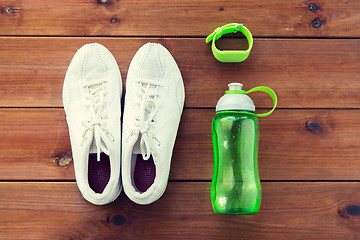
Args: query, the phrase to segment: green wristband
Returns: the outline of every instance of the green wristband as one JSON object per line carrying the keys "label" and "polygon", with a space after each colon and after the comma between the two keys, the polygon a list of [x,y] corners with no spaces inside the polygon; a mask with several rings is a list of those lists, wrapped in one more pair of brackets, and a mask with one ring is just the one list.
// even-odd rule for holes
{"label": "green wristband", "polygon": [[[218,61],[223,62],[241,62],[245,60],[249,55],[253,45],[253,40],[251,32],[242,24],[235,23],[231,23],[218,28],[206,38],[206,43],[208,43],[212,40],[212,51],[214,56]],[[239,31],[243,33],[247,39],[248,41],[249,48],[246,50],[227,50],[223,51],[216,48],[215,41],[225,34],[234,33],[239,32]]]}

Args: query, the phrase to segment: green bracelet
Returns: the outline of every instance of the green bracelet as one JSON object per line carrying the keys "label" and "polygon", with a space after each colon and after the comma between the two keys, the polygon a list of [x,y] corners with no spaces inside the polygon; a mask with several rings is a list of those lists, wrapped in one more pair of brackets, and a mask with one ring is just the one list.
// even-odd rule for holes
{"label": "green bracelet", "polygon": [[[218,28],[206,38],[206,43],[208,43],[212,40],[212,51],[214,56],[218,61],[223,62],[241,62],[245,60],[249,55],[253,45],[253,40],[251,32],[242,24],[235,23],[231,23]],[[246,50],[229,50],[223,51],[216,48],[215,41],[225,34],[234,33],[239,32],[239,31],[243,33],[247,39],[248,41],[249,48]]]}

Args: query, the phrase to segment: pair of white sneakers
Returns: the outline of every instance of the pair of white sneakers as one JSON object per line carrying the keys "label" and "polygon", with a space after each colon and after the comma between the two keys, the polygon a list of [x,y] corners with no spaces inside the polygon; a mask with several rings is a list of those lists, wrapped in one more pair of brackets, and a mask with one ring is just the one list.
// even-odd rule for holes
{"label": "pair of white sneakers", "polygon": [[102,205],[112,202],[118,197],[122,189],[131,200],[139,204],[149,204],[159,199],[163,194],[167,185],[173,148],[182,112],[185,97],[183,81],[177,64],[166,48],[159,44],[147,43],[138,50],[131,62],[126,81],[126,90],[122,130],[121,134],[121,108],[122,82],[119,68],[113,55],[104,46],[95,43],[85,45],[78,50],[72,60],[67,71],[63,87],[63,102],[69,129],[75,174],[78,187],[84,198],[93,204]]}

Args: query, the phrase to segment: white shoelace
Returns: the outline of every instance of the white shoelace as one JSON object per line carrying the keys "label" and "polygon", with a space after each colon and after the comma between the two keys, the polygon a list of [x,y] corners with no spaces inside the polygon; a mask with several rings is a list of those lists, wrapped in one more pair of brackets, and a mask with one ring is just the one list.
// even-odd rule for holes
{"label": "white shoelace", "polygon": [[133,134],[141,134],[140,145],[140,149],[142,156],[144,160],[148,160],[152,153],[153,143],[152,139],[155,139],[151,130],[154,124],[154,119],[156,115],[158,107],[157,98],[159,95],[158,90],[161,85],[158,81],[144,80],[136,80],[140,85],[140,90],[137,94],[139,100],[136,103],[140,105],[139,113],[139,117],[136,118],[136,127],[138,128],[133,131]]}
{"label": "white shoelace", "polygon": [[97,149],[97,161],[100,161],[100,155],[101,151],[108,155],[109,155],[109,151],[103,140],[106,138],[114,141],[113,137],[105,127],[106,123],[105,121],[107,117],[103,115],[104,106],[105,102],[104,97],[108,92],[104,89],[104,84],[108,82],[104,80],[96,80],[98,81],[93,81],[83,84],[82,87],[86,88],[87,95],[86,98],[86,102],[89,108],[89,119],[83,121],[82,124],[85,128],[83,135],[84,139],[82,145],[88,137],[94,138]]}

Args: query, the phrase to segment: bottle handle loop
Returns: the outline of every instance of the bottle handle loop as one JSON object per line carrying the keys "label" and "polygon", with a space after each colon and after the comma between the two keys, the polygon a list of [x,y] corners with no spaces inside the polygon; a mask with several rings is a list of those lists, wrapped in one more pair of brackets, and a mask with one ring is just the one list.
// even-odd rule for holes
{"label": "bottle handle loop", "polygon": [[275,93],[271,88],[264,86],[257,86],[259,87],[255,87],[247,91],[246,94],[248,94],[254,92],[264,92],[268,94],[269,94],[273,101],[274,106],[273,107],[271,110],[265,113],[257,114],[254,113],[253,115],[255,115],[257,117],[265,117],[270,115],[275,109],[277,105],[277,97]]}

